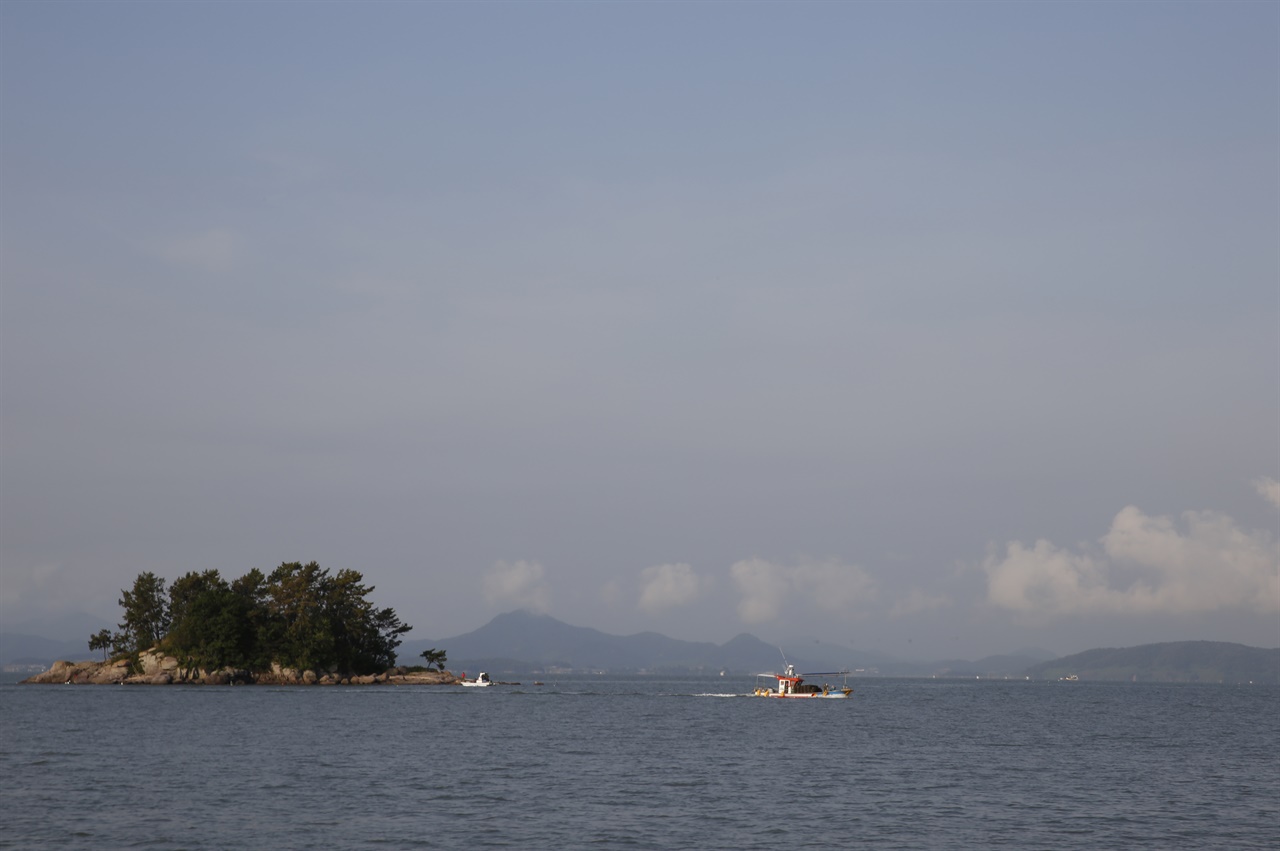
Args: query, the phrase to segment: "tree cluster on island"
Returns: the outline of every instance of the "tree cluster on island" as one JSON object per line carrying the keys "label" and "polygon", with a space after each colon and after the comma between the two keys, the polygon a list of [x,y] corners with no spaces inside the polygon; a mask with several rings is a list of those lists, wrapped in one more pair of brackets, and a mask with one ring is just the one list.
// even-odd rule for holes
{"label": "tree cluster on island", "polygon": [[[410,626],[401,622],[392,608],[378,608],[366,598],[375,589],[365,584],[361,573],[346,568],[333,573],[315,563],[283,563],[268,575],[256,568],[230,583],[215,570],[187,573],[166,587],[166,580],[148,571],[141,574],[119,600],[124,615],[116,633],[104,629],[89,638],[89,649],[134,656],[155,646],[188,667],[212,670],[229,668],[260,672],[274,665],[302,670],[325,670],[364,674],[379,672],[396,665],[395,649]],[[443,670],[445,652],[432,650],[422,656]]]}

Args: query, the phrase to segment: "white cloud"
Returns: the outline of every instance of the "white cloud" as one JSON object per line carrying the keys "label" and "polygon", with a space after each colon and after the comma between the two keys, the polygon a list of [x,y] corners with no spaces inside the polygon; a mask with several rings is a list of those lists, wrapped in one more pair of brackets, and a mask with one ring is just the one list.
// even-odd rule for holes
{"label": "white cloud", "polygon": [[1030,549],[1017,541],[1008,543],[1003,560],[988,556],[983,566],[988,578],[988,600],[996,606],[1022,612],[1084,611],[1103,608],[1108,591],[1105,585],[1105,566],[1088,555],[1077,555],[1056,547],[1050,541],[1040,539]]}
{"label": "white cloud", "polygon": [[1100,539],[1101,551],[1076,553],[1041,539],[1031,547],[1010,541],[1002,555],[993,554],[982,565],[988,579],[988,602],[1027,615],[1182,613],[1239,610],[1280,613],[1280,548],[1267,532],[1241,530],[1229,516],[1209,511],[1184,511],[1180,524],[1170,516],[1148,516],[1132,505],[1117,514],[1108,533]]}
{"label": "white cloud", "polygon": [[709,584],[707,580],[697,575],[690,565],[681,563],[659,565],[646,568],[641,572],[642,590],[638,606],[643,610],[653,614],[669,608],[686,605],[698,599]]}
{"label": "white cloud", "polygon": [[1258,477],[1253,483],[1260,496],[1280,510],[1280,481],[1267,477]]}
{"label": "white cloud", "polygon": [[502,605],[513,605],[539,612],[546,612],[549,608],[549,591],[544,582],[545,571],[540,563],[521,560],[515,562],[497,561],[483,578],[483,594],[488,603]]}
{"label": "white cloud", "polygon": [[775,564],[759,558],[736,562],[729,571],[742,597],[738,609],[740,618],[747,623],[760,623],[774,620],[791,609],[798,597],[806,612],[812,607],[829,612],[845,611],[858,603],[875,599],[877,592],[874,580],[860,567],[841,563],[833,559],[819,561],[805,560],[791,566]]}

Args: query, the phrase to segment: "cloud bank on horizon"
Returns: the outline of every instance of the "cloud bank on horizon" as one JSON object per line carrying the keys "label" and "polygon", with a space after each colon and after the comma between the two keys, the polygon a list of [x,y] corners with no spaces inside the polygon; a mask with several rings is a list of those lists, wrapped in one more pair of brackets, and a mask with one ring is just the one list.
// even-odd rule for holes
{"label": "cloud bank on horizon", "polygon": [[296,559],[359,571],[421,636],[455,636],[519,606],[593,628],[722,641],[739,631],[855,644],[903,655],[1003,652],[1030,644],[1062,651],[1196,637],[1277,646],[1280,431],[1280,161],[1280,7],[1275,4],[527,4],[318,4],[301,17],[292,5],[0,3],[0,627],[37,629],[61,611],[113,618],[120,591],[145,569],[172,579],[194,569],[234,575]]}
{"label": "cloud bank on horizon", "polygon": [[[1171,516],[1150,517],[1132,505],[1118,512],[1108,532],[1100,539],[1101,551],[1074,552],[1040,539],[1031,547],[1010,541],[1003,554],[990,555],[982,565],[988,579],[988,601],[1033,619],[1071,614],[1132,614],[1248,611],[1280,615],[1280,543],[1264,530],[1242,530],[1232,518],[1214,511],[1184,511],[1181,525]],[[1259,479],[1258,490],[1275,505],[1276,480]]]}
{"label": "cloud bank on horizon", "polygon": [[[983,561],[987,602],[1035,620],[1071,614],[1182,614],[1190,612],[1245,611],[1280,614],[1280,543],[1264,530],[1243,530],[1227,515],[1212,511],[1185,511],[1181,523],[1169,516],[1150,517],[1132,505],[1120,510],[1096,551],[1073,552],[1042,539],[1029,546],[1013,540]],[[832,560],[803,559],[789,566],[753,557],[733,563],[727,573],[738,596],[737,613],[741,624],[752,626],[776,622],[795,607],[829,613],[858,613],[881,601],[875,578],[861,567]],[[689,564],[665,564],[642,569],[636,609],[651,613],[676,607],[698,605],[715,584],[714,577],[698,574]],[[483,581],[487,600],[545,612],[550,607],[541,564],[497,562]],[[890,618],[950,605],[950,599],[912,588],[891,603]],[[1280,510],[1280,482],[1264,476],[1253,482],[1260,496]]]}

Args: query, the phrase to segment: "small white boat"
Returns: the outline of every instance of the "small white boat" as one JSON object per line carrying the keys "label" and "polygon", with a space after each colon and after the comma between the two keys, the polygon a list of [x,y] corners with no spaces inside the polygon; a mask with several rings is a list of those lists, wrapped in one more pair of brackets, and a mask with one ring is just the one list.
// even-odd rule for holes
{"label": "small white boat", "polygon": [[463,679],[460,684],[465,687],[488,687],[494,685],[486,672],[482,672],[473,680]]}
{"label": "small white boat", "polygon": [[[757,674],[757,686],[754,692],[755,696],[780,698],[848,698],[853,690],[845,684],[837,688],[826,684],[821,686],[804,684],[804,675],[796,674],[793,664],[787,664],[784,674]],[[812,673],[806,676],[848,676],[848,671]],[[776,687],[761,682],[761,678],[776,680]]]}

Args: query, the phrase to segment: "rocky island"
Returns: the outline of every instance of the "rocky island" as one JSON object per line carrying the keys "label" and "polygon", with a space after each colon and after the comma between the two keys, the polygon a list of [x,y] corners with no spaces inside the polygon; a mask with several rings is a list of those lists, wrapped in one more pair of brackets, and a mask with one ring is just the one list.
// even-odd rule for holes
{"label": "rocky island", "polygon": [[261,684],[294,685],[452,684],[460,681],[444,668],[445,652],[434,648],[421,654],[428,666],[398,667],[395,649],[410,626],[401,622],[393,609],[375,607],[367,598],[372,591],[358,571],[343,569],[334,574],[315,563],[283,563],[268,576],[256,569],[229,583],[215,570],[186,574],[168,587],[164,579],[149,572],[140,573],[131,590],[122,590],[120,602],[125,614],[118,633],[105,630],[89,637],[89,650],[102,649],[103,662],[55,661],[50,669],[22,681],[31,684],[197,684],[212,685]]}

